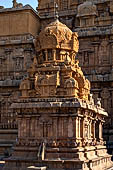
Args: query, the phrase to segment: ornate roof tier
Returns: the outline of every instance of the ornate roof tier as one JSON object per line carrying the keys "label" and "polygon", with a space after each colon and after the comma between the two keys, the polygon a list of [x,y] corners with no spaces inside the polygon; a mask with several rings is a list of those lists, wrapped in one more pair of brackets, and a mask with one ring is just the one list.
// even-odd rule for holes
{"label": "ornate roof tier", "polygon": [[56,20],[45,27],[36,38],[36,40],[34,42],[37,53],[38,52],[45,49],[63,49],[72,50],[76,52],[78,52],[79,44],[77,37],[78,37],[77,33],[73,33],[67,26],[63,24],[57,19]]}

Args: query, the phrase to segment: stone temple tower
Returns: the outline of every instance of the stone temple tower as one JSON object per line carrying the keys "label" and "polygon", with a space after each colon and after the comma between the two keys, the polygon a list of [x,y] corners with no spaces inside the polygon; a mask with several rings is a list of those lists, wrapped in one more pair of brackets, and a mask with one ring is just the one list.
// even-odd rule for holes
{"label": "stone temple tower", "polygon": [[33,165],[35,169],[60,170],[97,170],[99,167],[99,170],[106,169],[112,166],[111,161],[111,156],[107,154],[102,135],[102,126],[104,122],[104,118],[108,115],[101,107],[100,101],[95,105],[90,90],[90,82],[85,77],[81,69],[78,64],[80,63],[76,59],[76,55],[78,51],[79,45],[77,33],[73,33],[67,26],[58,21],[58,19],[45,27],[35,39],[34,43],[36,51],[33,63],[28,71],[28,76],[22,81],[20,85],[21,97],[12,104],[13,111],[18,113],[18,137],[16,145],[14,147],[14,151],[11,157],[6,160],[6,164],[3,170],[22,170],[33,169]]}

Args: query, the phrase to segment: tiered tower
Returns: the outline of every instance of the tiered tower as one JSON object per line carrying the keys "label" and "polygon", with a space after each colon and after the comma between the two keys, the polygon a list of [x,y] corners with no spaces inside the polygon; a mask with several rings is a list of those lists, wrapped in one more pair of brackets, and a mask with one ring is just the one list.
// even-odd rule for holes
{"label": "tiered tower", "polygon": [[104,118],[108,115],[101,107],[100,101],[95,105],[91,94],[90,93],[90,82],[85,77],[81,69],[78,64],[79,62],[75,58],[78,51],[79,45],[77,33],[73,33],[68,27],[60,22],[56,19],[55,21],[45,27],[36,38],[34,42],[36,52],[32,66],[28,71],[28,76],[20,84],[21,97],[12,104],[14,112],[18,113],[18,139],[12,157],[6,160],[6,164],[3,170],[26,170],[30,166],[37,166],[40,170],[43,165],[49,170],[88,170],[106,169],[112,166],[111,161],[110,162],[111,156],[106,153],[106,148],[102,136],[102,126],[104,122]]}

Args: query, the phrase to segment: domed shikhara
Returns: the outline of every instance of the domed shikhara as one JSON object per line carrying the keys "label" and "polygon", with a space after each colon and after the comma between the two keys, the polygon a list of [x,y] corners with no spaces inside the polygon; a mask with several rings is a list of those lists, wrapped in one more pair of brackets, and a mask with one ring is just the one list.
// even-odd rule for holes
{"label": "domed shikhara", "polygon": [[[53,97],[57,98],[61,97],[65,98],[66,97],[72,98],[71,97],[82,99],[85,100],[89,100],[90,92],[90,83],[85,77],[81,69],[78,64],[78,60],[75,60],[76,54],[78,51],[79,46],[78,37],[77,33],[73,33],[68,27],[57,20],[50,24],[45,27],[36,38],[34,42],[36,51],[36,55],[34,57],[34,61],[32,66],[30,70],[29,69],[29,74],[28,80],[21,83],[21,86],[20,90],[22,91],[22,97],[31,96],[31,97],[46,98]],[[27,89],[26,82],[27,84],[29,79],[30,82],[32,83],[28,86],[32,88],[31,89]]]}
{"label": "domed shikhara", "polygon": [[89,1],[88,1],[84,2],[84,3],[79,5],[78,8],[77,18],[78,17],[89,16],[93,15],[97,15],[97,10],[96,5],[95,5],[91,2]]}
{"label": "domed shikhara", "polygon": [[35,44],[36,51],[38,52],[45,49],[60,49],[71,50],[71,51],[73,50],[74,52],[78,52],[79,44],[77,37],[78,37],[77,33],[73,33],[67,26],[63,24],[57,19],[57,20],[51,23],[46,27],[45,28],[45,29],[41,31],[39,35],[36,37]]}

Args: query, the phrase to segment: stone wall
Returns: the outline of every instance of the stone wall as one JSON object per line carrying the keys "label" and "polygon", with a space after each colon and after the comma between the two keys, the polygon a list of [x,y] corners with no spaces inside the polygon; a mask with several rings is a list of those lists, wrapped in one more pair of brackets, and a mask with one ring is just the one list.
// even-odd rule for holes
{"label": "stone wall", "polygon": [[15,141],[16,141],[17,131],[17,114],[13,112],[11,108],[10,107],[14,100],[17,100],[20,95],[19,88],[20,83],[23,78],[27,75],[26,71],[30,66],[32,62],[32,59],[34,52],[33,40],[35,35],[36,35],[40,28],[39,21],[39,19],[37,15],[33,9],[29,6],[25,6],[25,7],[17,9],[13,8],[11,9],[1,9],[0,12],[0,19],[1,23],[0,32],[0,155],[7,154],[11,154],[11,152],[10,148]]}
{"label": "stone wall", "polygon": [[25,6],[21,8],[0,9],[0,21],[2,26],[0,28],[0,36],[18,35],[27,34],[28,34],[28,33],[33,35],[36,36],[38,31],[39,31],[40,27],[39,18],[35,11],[28,5]]}

